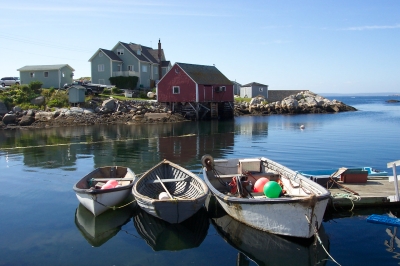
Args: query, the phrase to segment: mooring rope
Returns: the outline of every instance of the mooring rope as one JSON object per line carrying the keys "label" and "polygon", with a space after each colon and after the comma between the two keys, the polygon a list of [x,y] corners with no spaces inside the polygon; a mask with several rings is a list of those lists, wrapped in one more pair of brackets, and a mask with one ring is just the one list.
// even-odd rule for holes
{"label": "mooring rope", "polygon": [[136,199],[134,199],[130,202],[121,206],[110,206],[103,204],[102,203],[97,201],[95,197],[92,196],[92,199],[99,204],[103,206],[114,210],[122,208],[127,206],[133,203],[133,201],[134,203]]}
{"label": "mooring rope", "polygon": [[338,263],[329,253],[325,247],[320,237],[316,228],[311,222],[308,216],[305,213],[305,216],[309,224],[310,225],[311,225],[314,231],[314,234],[318,240],[318,241],[326,253],[330,258],[330,259],[338,265],[340,266],[342,265]]}

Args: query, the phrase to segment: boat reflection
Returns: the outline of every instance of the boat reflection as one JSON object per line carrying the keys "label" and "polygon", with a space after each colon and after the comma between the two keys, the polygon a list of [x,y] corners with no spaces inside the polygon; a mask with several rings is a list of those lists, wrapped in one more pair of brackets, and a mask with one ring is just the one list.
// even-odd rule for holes
{"label": "boat reflection", "polygon": [[122,226],[129,222],[133,214],[133,208],[129,206],[112,211],[108,211],[98,216],[95,216],[80,203],[75,214],[75,224],[84,238],[86,239],[88,243],[94,247],[99,247],[105,243],[114,236],[121,230]]}
{"label": "boat reflection", "polygon": [[176,251],[198,247],[202,243],[208,233],[209,223],[206,210],[202,207],[198,212],[183,222],[176,224],[172,224],[148,214],[144,211],[140,209],[138,214],[134,218],[134,225],[137,231],[150,247],[155,251],[167,250],[170,251]]}
{"label": "boat reflection", "polygon": [[[211,221],[217,231],[223,238],[229,244],[239,251],[237,261],[237,265],[249,265],[249,260],[253,261],[258,265],[325,265],[328,256],[319,243],[313,239],[301,239],[290,237],[283,237],[258,230],[243,224],[226,214],[217,218],[212,218]],[[323,243],[324,247],[328,250],[329,246],[329,239],[322,226],[319,231],[319,235]]]}

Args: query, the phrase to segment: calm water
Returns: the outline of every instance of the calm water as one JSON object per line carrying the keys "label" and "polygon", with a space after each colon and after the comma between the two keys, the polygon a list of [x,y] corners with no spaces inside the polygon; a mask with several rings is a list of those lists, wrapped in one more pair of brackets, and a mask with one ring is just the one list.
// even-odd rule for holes
{"label": "calm water", "polygon": [[[206,212],[200,212],[192,219],[184,224],[173,226],[147,216],[134,206],[105,214],[95,219],[80,206],[72,189],[74,183],[94,168],[106,165],[122,165],[131,167],[138,175],[165,158],[175,162],[199,174],[201,156],[208,153],[217,158],[267,156],[295,170],[364,166],[385,170],[388,162],[400,160],[400,143],[398,139],[400,128],[400,104],[387,104],[385,100],[399,98],[393,97],[334,97],[360,110],[356,112],[320,115],[279,115],[260,117],[239,117],[232,121],[192,122],[177,124],[128,126],[127,125],[45,129],[39,130],[0,131],[0,265],[225,265],[335,265],[324,252],[320,244],[314,246],[312,242],[284,238],[260,232],[240,224],[219,212],[214,213],[211,218]],[[336,261],[342,265],[400,265],[400,240],[396,237],[397,227],[366,223],[366,217],[373,213],[387,213],[386,209],[342,211],[327,214],[320,235],[325,247]],[[304,130],[299,129],[300,125],[306,125]]]}

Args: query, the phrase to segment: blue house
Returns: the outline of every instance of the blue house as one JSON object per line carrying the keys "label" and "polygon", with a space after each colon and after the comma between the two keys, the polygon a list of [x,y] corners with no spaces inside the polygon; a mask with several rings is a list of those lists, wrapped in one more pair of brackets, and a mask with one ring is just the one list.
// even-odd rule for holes
{"label": "blue house", "polygon": [[62,88],[65,83],[71,84],[73,80],[74,72],[75,71],[72,67],[67,64],[60,64],[56,65],[35,65],[25,66],[16,70],[20,72],[21,84],[28,84],[33,81],[39,81],[43,83],[42,88],[48,88],[52,87],[55,88]]}
{"label": "blue house", "polygon": [[154,49],[139,44],[119,42],[110,50],[100,48],[96,52],[89,60],[91,64],[91,73],[92,83],[95,83],[107,85],[112,85],[109,80],[110,77],[125,76],[138,76],[138,82],[137,87],[154,88],[156,84],[168,71],[171,67],[170,61],[166,61],[163,49],[161,49],[161,43],[159,39],[158,45],[158,49]]}

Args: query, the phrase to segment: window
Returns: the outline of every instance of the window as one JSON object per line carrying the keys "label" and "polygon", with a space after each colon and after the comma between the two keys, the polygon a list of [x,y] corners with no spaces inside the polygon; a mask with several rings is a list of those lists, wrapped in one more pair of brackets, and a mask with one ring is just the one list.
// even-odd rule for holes
{"label": "window", "polygon": [[158,67],[157,65],[154,69],[154,74],[158,74]]}
{"label": "window", "polygon": [[103,52],[99,52],[99,57],[102,57],[103,56]]}
{"label": "window", "polygon": [[33,72],[31,72],[30,75],[31,78],[34,78],[35,77],[35,73]]}
{"label": "window", "polygon": [[263,88],[261,86],[259,89],[259,92],[263,92]]}
{"label": "window", "polygon": [[117,54],[119,55],[123,55],[124,53],[124,49],[117,49]]}
{"label": "window", "polygon": [[137,50],[137,55],[141,55],[141,50]]}
{"label": "window", "polygon": [[142,72],[147,72],[147,65],[142,65]]}
{"label": "window", "polygon": [[[62,77],[65,77],[65,73],[63,71],[62,73]],[[72,72],[72,74],[73,74],[73,73]]]}
{"label": "window", "polygon": [[134,71],[134,66],[132,65],[128,65],[128,71]]}
{"label": "window", "polygon": [[173,86],[173,94],[180,94],[180,87],[178,86]]}
{"label": "window", "polygon": [[98,67],[98,72],[104,72],[104,64],[99,64]]}
{"label": "window", "polygon": [[45,71],[47,72],[44,72],[44,77],[48,77],[49,72]]}
{"label": "window", "polygon": [[117,69],[117,71],[121,71],[121,66],[122,68],[121,64],[118,64]]}

